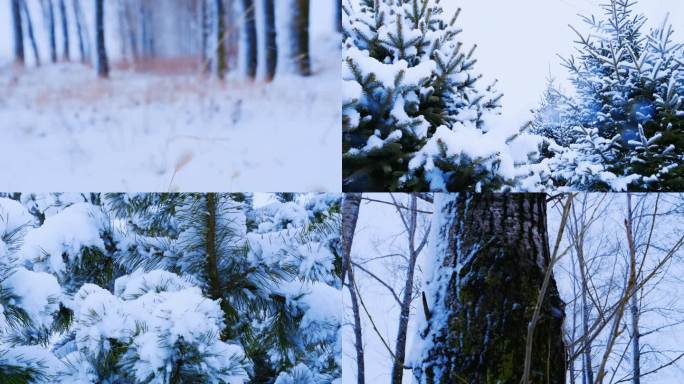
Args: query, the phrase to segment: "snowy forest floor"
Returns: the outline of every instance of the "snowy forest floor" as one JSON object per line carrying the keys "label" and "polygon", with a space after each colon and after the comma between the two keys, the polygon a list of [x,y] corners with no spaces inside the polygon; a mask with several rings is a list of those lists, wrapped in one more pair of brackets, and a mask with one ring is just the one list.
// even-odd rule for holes
{"label": "snowy forest floor", "polygon": [[315,47],[326,47],[313,52],[315,75],[309,78],[281,75],[272,85],[229,77],[224,83],[195,74],[168,74],[113,70],[109,80],[96,80],[93,69],[77,64],[48,65],[19,72],[9,66],[0,66],[0,163],[4,169],[0,190],[43,190],[48,184],[52,190],[180,191],[241,190],[261,191],[280,190],[338,191],[341,177],[339,124],[341,120],[339,94],[339,38],[329,36],[324,42],[316,42]]}

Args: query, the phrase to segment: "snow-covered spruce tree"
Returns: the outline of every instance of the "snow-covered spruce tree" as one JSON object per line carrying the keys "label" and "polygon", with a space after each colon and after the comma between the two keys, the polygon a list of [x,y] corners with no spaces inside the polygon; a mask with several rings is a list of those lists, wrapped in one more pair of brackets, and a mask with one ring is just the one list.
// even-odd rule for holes
{"label": "snow-covered spruce tree", "polygon": [[497,173],[499,158],[492,144],[477,149],[476,141],[487,131],[487,117],[498,113],[500,96],[491,86],[484,89],[478,88],[479,75],[474,72],[474,48],[467,48],[459,39],[460,30],[457,25],[458,12],[448,15],[437,0],[345,0],[343,16],[344,41],[343,74],[343,137],[344,189],[350,191],[423,190],[460,190],[472,188],[479,184],[481,189],[498,189],[507,181]]}
{"label": "snow-covered spruce tree", "polygon": [[[572,159],[570,163],[559,159],[543,160],[549,166],[554,185],[575,188],[584,188],[588,185],[594,190],[680,190],[684,183],[681,161],[684,155],[682,124],[684,113],[682,97],[684,67],[681,61],[683,46],[672,41],[672,30],[667,22],[647,35],[642,32],[647,18],[634,12],[635,0],[611,0],[602,4],[603,18],[583,17],[592,32],[586,36],[577,31],[579,56],[564,59],[564,65],[569,71],[577,96],[564,102],[566,108],[574,111],[576,122],[566,128],[573,140],[564,148],[555,148],[559,158]],[[579,179],[583,184],[574,184]]]}
{"label": "snow-covered spruce tree", "polygon": [[338,341],[339,320],[336,308],[326,304],[329,297],[337,292],[335,272],[339,263],[333,255],[336,247],[335,230],[324,230],[333,226],[340,209],[335,199],[314,198],[304,207],[293,201],[279,202],[254,210],[249,194],[147,194],[134,196],[112,195],[107,198],[119,218],[125,219],[129,228],[138,238],[121,262],[134,268],[163,269],[184,276],[197,284],[207,296],[219,302],[224,326],[220,336],[221,341],[242,345],[251,366],[249,370],[250,381],[256,383],[270,383],[279,376],[301,371],[303,365],[316,379],[313,383],[327,383],[340,376]]}
{"label": "snow-covered spruce tree", "polygon": [[[546,225],[546,194],[443,194],[436,197],[432,237],[433,257],[425,274],[427,280],[423,307],[426,321],[419,328],[420,336],[414,347],[411,365],[419,383],[435,384],[468,383],[520,383],[523,376],[528,330],[551,258]],[[532,347],[529,383],[565,383],[565,347],[563,339],[564,307],[552,276],[535,329]]]}

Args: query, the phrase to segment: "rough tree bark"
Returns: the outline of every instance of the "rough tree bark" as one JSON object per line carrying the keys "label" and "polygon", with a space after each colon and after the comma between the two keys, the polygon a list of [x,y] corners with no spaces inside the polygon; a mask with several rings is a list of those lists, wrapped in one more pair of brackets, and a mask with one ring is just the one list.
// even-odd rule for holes
{"label": "rough tree bark", "polygon": [[292,42],[293,46],[292,53],[297,72],[303,76],[311,76],[311,67],[309,35],[310,15],[310,4],[309,0],[294,0],[292,27]]}
{"label": "rough tree bark", "polygon": [[359,305],[355,289],[355,282],[351,257],[351,248],[359,212],[362,194],[345,194],[342,204],[342,232],[343,252],[342,285],[344,286],[346,276],[348,280],[347,286],[350,292],[351,301],[354,320],[355,348],[356,350],[357,372],[357,384],[365,384],[365,371],[364,354]]}
{"label": "rough tree bark", "polygon": [[21,14],[21,7],[20,0],[11,0],[11,7],[13,24],[14,44],[14,52],[15,62],[20,65],[25,65],[25,58],[23,36],[23,32]]}
{"label": "rough tree bark", "polygon": [[68,28],[68,22],[67,9],[65,4],[65,0],[59,0],[59,7],[61,19],[62,40],[63,46],[62,45],[63,59],[66,61],[70,60],[70,44]]}
{"label": "rough tree bark", "polygon": [[256,24],[254,0],[242,0],[242,3],[244,15],[244,22],[243,26],[245,35],[244,42],[246,65],[246,72],[248,77],[252,79],[256,78],[257,70],[257,61],[258,57],[257,48],[258,48],[257,41],[257,29]]}
{"label": "rough tree bark", "polygon": [[[423,383],[519,383],[523,373],[527,331],[550,258],[546,221],[546,194],[460,194],[443,196],[436,206],[435,228],[441,241],[435,248],[435,272],[427,286],[436,287],[432,292],[431,304],[427,310],[428,326],[423,336],[429,338],[428,346],[423,352],[423,363],[416,372]],[[536,325],[533,343],[530,383],[565,383],[566,361],[562,326],[564,315],[564,305],[559,296],[555,281],[552,277],[543,303],[540,320]]]}
{"label": "rough tree bark", "polygon": [[109,66],[106,49],[105,42],[104,5],[102,0],[95,0],[95,5],[96,38],[97,58],[97,72],[99,77],[106,78],[109,76]]}
{"label": "rough tree bark", "polygon": [[264,34],[266,41],[265,47],[266,51],[266,81],[272,81],[275,76],[277,65],[278,52],[277,41],[277,36],[275,20],[275,0],[265,0],[264,5],[264,27],[265,29]]}

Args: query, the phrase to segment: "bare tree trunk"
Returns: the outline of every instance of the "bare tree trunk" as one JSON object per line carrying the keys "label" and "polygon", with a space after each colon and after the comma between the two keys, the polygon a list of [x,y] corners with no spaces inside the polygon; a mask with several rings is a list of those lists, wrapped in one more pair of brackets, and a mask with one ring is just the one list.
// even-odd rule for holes
{"label": "bare tree trunk", "polygon": [[406,282],[403,291],[404,294],[402,299],[400,315],[394,355],[394,361],[392,371],[392,384],[401,384],[403,379],[403,375],[406,352],[407,335],[411,304],[413,299],[415,267],[418,255],[422,249],[423,243],[416,248],[415,239],[417,228],[417,195],[413,193],[410,197],[409,215],[407,224],[409,251],[409,262],[406,277]]}
{"label": "bare tree trunk", "polygon": [[[640,332],[639,321],[640,311],[638,303],[637,290],[636,289],[631,293],[630,304],[631,321],[632,331],[632,357],[633,375],[632,384],[640,384],[641,371],[640,362]],[[634,228],[633,218],[634,218],[632,209],[631,194],[627,194],[628,216],[628,223],[627,227],[630,229]],[[635,271],[635,279],[638,277]],[[635,238],[633,234],[631,238]],[[636,286],[636,280],[635,282],[635,288]]]}
{"label": "bare tree trunk", "polygon": [[342,31],[342,0],[332,0],[335,2],[336,20],[336,25],[337,31],[341,33]]}
{"label": "bare tree trunk", "polygon": [[89,33],[85,24],[83,12],[81,7],[80,0],[73,0],[72,4],[74,12],[74,16],[77,30],[79,49],[82,64],[83,63],[91,62],[90,61]]}
{"label": "bare tree trunk", "polygon": [[15,62],[21,65],[21,66],[25,65],[25,56],[24,49],[23,32],[21,14],[21,9],[20,0],[11,0],[11,8],[13,24],[14,44],[14,52]]}
{"label": "bare tree trunk", "polygon": [[217,75],[220,79],[224,79],[227,68],[225,38],[226,40],[225,15],[224,0],[215,0],[215,17],[217,37],[216,36],[217,46],[215,52],[216,67]]}
{"label": "bare tree trunk", "polygon": [[272,81],[276,73],[277,67],[278,52],[277,41],[277,36],[275,20],[275,11],[274,0],[265,0],[264,5],[264,23],[266,43],[265,45],[266,51],[266,81]]}
{"label": "bare tree trunk", "polygon": [[258,63],[257,64],[258,57],[257,32],[255,14],[254,0],[242,0],[244,16],[244,39],[243,39],[245,51],[246,65],[246,72],[248,77],[252,79],[256,78]]}
{"label": "bare tree trunk", "polygon": [[206,74],[210,72],[208,49],[209,36],[210,32],[209,15],[207,4],[207,0],[200,0],[200,32],[201,54],[202,72]]}
{"label": "bare tree trunk", "polygon": [[40,66],[41,62],[33,27],[33,23],[31,15],[26,3],[26,0],[20,0],[21,4],[22,12],[24,16],[24,20],[23,20],[26,25],[28,34],[34,56],[34,59],[36,63],[36,66]]}
{"label": "bare tree trunk", "polygon": [[294,0],[292,27],[293,47],[293,59],[296,65],[297,72],[303,76],[311,76],[310,41],[309,30],[310,22],[310,4],[309,0]]}
{"label": "bare tree trunk", "polygon": [[348,281],[347,286],[350,292],[354,324],[355,343],[357,367],[357,384],[365,384],[365,372],[364,353],[361,324],[360,313],[358,299],[356,295],[356,288],[351,257],[351,248],[359,212],[361,199],[362,194],[346,194],[342,204],[342,218],[343,222],[342,229],[343,253],[342,284],[344,287],[345,276],[348,277]]}
{"label": "bare tree trunk", "polygon": [[100,78],[107,78],[109,75],[109,66],[105,43],[104,5],[102,0],[96,0],[95,5],[96,38],[97,52],[97,73]]}
{"label": "bare tree trunk", "polygon": [[57,61],[56,34],[56,30],[54,12],[54,8],[52,0],[42,0],[41,3],[46,20],[46,25],[48,34],[50,53],[51,62],[56,63]]}
{"label": "bare tree trunk", "polygon": [[70,60],[70,44],[68,28],[68,22],[67,9],[64,0],[59,0],[59,6],[61,18],[61,25],[63,42],[63,58],[66,62]]}
{"label": "bare tree trunk", "polygon": [[[435,209],[436,228],[440,244],[435,245],[435,275],[428,278],[434,294],[428,314],[427,349],[423,351],[423,362],[415,372],[425,383],[520,383],[525,362],[528,327],[551,261],[546,223],[546,194],[459,194],[445,196]],[[564,383],[566,374],[566,349],[563,337],[564,304],[559,296],[555,281],[551,275],[539,310],[532,345],[529,383]]]}

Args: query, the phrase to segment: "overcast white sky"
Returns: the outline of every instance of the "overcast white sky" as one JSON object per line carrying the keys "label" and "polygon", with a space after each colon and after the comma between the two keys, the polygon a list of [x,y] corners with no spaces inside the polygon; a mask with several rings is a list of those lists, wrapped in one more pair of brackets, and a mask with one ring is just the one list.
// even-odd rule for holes
{"label": "overcast white sky", "polygon": [[[499,80],[499,88],[504,94],[504,121],[519,124],[529,119],[529,109],[536,106],[544,89],[549,72],[559,80],[566,80],[566,74],[560,66],[557,54],[568,56],[573,50],[574,33],[569,29],[568,24],[584,28],[577,14],[599,14],[598,5],[606,0],[443,0],[444,7],[454,9],[462,7],[460,23],[463,29],[462,38],[467,45],[478,43],[477,57],[479,61],[477,70],[483,74],[488,83],[495,78]],[[684,40],[684,0],[641,0],[637,6],[649,19],[649,25],[659,25],[668,12],[679,40]]]}

